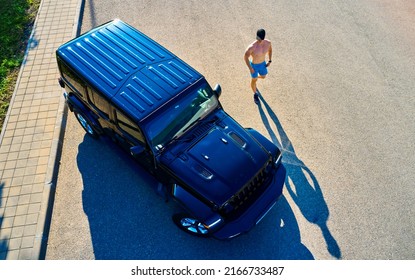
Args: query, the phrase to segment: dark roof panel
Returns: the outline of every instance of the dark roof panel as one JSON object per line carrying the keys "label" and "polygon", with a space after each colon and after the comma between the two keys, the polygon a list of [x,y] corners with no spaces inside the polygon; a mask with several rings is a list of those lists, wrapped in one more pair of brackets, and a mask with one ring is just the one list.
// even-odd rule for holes
{"label": "dark roof panel", "polygon": [[201,74],[188,65],[162,46],[139,31],[120,20],[114,20],[90,31],[61,46],[57,51],[57,55],[70,67],[82,75],[86,82],[102,93],[120,107],[133,113],[137,119],[142,119],[154,110],[202,78]]}

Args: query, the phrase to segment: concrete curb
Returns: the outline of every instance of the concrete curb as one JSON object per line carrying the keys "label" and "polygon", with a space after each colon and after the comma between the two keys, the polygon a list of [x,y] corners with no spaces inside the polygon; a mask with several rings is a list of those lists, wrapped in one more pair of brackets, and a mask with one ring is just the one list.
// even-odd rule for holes
{"label": "concrete curb", "polygon": [[[41,207],[45,210],[41,214],[45,219],[38,219],[44,222],[42,223],[38,223],[36,236],[39,236],[35,243],[34,248],[35,248],[34,252],[39,252],[39,253],[36,259],[44,259],[46,253],[48,236],[49,232],[51,215],[52,215],[53,205],[56,186],[56,177],[59,167],[59,162],[63,141],[67,115],[67,108],[65,105],[65,100],[62,95],[61,95],[56,123],[55,126],[50,156],[48,162],[48,166],[46,174],[45,186],[42,200],[46,207]],[[72,37],[76,37],[79,29],[81,10],[84,0],[78,0],[77,11],[73,25]]]}

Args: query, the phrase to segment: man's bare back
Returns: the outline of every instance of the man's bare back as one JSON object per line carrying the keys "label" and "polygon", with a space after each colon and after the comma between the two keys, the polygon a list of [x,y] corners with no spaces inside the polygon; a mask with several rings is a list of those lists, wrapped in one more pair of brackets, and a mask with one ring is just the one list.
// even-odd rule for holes
{"label": "man's bare back", "polygon": [[268,54],[272,48],[271,43],[269,40],[265,39],[266,40],[258,41],[259,40],[254,41],[251,45],[249,45],[245,53],[245,55],[249,60],[249,57],[252,57],[251,63],[258,64],[264,62],[266,54]]}

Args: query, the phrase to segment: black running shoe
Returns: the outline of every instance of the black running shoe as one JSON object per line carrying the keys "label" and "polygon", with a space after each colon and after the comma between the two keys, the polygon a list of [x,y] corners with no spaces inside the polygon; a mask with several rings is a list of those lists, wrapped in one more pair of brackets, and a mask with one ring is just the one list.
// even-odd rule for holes
{"label": "black running shoe", "polygon": [[258,93],[255,93],[254,96],[254,102],[257,104],[259,104],[259,97]]}

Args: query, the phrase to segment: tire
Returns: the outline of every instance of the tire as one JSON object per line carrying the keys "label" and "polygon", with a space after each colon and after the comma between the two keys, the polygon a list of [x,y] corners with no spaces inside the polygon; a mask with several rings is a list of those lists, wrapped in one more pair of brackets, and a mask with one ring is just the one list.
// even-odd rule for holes
{"label": "tire", "polygon": [[176,225],[177,226],[182,230],[185,232],[194,236],[201,237],[209,237],[210,234],[208,230],[197,219],[193,218],[187,214],[183,213],[180,213],[173,215],[172,219]]}
{"label": "tire", "polygon": [[98,138],[99,135],[98,134],[95,130],[93,126],[93,124],[90,120],[85,114],[78,110],[74,110],[74,113],[76,118],[80,124],[87,133],[89,135],[94,138]]}

